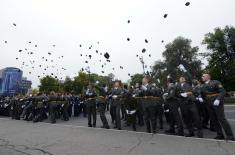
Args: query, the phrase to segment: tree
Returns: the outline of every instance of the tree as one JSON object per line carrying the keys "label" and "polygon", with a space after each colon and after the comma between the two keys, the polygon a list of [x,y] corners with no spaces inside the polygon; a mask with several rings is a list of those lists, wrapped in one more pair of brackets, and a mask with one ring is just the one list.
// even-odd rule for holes
{"label": "tree", "polygon": [[153,82],[158,82],[156,83],[160,84],[160,86],[164,87],[165,85],[163,84],[166,84],[167,75],[169,74],[167,71],[166,65],[165,62],[164,62],[160,60],[158,62],[157,60],[153,66],[152,71],[153,77],[152,75],[153,80],[156,80]]}
{"label": "tree", "polygon": [[89,83],[89,75],[83,72],[79,72],[79,75],[74,78],[73,85],[73,91],[78,94],[82,93],[83,91]]}
{"label": "tree", "polygon": [[41,79],[40,80],[39,90],[40,92],[49,93],[52,91],[58,92],[61,91],[61,86],[58,80],[59,79],[54,78],[50,76],[45,76],[47,77],[44,77]]}
{"label": "tree", "polygon": [[133,74],[135,75],[131,76],[131,80],[130,84],[134,86],[135,86],[136,83],[142,83],[142,78],[143,80],[144,76],[143,74]]}
{"label": "tree", "polygon": [[191,78],[199,78],[201,74],[201,67],[202,63],[201,62],[197,57],[199,48],[196,46],[197,47],[192,47],[191,44],[192,40],[181,37],[177,37],[173,42],[166,45],[165,48],[166,48],[164,52],[163,51],[164,62],[166,66],[167,71],[173,79],[174,78],[178,78],[180,74],[182,74],[178,67],[181,63],[184,66],[187,71],[191,76]]}
{"label": "tree", "polygon": [[214,32],[206,34],[202,43],[206,45],[208,50],[210,51],[207,52],[202,54],[208,61],[209,62],[207,67],[206,68],[210,73],[211,74],[213,79],[216,79],[222,82],[227,90],[235,90],[235,28],[233,27],[227,26],[223,29],[219,28],[214,28]]}
{"label": "tree", "polygon": [[73,82],[70,77],[66,77],[64,83],[62,85],[64,92],[66,92],[71,93],[73,90]]}

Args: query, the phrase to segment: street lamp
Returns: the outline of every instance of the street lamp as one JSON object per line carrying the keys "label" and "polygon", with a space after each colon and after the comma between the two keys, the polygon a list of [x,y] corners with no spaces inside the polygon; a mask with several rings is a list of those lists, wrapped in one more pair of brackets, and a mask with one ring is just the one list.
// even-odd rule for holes
{"label": "street lamp", "polygon": [[140,62],[142,65],[143,71],[144,76],[145,74],[145,64],[143,58],[143,56],[139,57]]}

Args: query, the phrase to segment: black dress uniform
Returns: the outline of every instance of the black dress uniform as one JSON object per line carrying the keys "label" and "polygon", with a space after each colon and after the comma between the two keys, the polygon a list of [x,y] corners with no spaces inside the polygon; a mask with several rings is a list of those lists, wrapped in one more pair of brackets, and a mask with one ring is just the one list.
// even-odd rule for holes
{"label": "black dress uniform", "polygon": [[137,109],[136,113],[138,120],[138,125],[140,126],[144,126],[143,110],[143,108],[141,100],[141,92],[140,88],[137,87],[133,92],[133,96],[136,100],[136,111]]}
{"label": "black dress uniform", "polygon": [[209,122],[209,114],[207,109],[208,109],[204,102],[203,97],[202,99],[201,89],[201,85],[197,84],[193,86],[193,93],[196,98],[196,101],[195,101],[198,111],[200,120],[202,123],[203,128],[207,128],[205,129],[209,128],[207,127]]}
{"label": "black dress uniform", "polygon": [[197,137],[202,138],[203,136],[202,130],[202,126],[195,103],[196,100],[194,94],[193,96],[192,88],[188,83],[184,82],[178,84],[178,96],[180,100],[180,104],[181,110],[183,117],[183,119],[186,125],[189,132],[186,136],[190,137],[194,136],[194,129],[193,125],[194,123],[197,129]]}
{"label": "black dress uniform", "polygon": [[69,112],[70,100],[70,96],[68,95],[64,95],[66,96],[62,95],[61,97],[59,97],[60,102],[60,106],[61,110],[62,118],[64,121],[68,121],[69,119]]}
{"label": "black dress uniform", "polygon": [[97,98],[97,103],[99,107],[99,111],[101,120],[103,125],[102,128],[110,129],[108,128],[110,128],[105,114],[107,102],[106,96],[107,98],[107,91],[105,87],[97,87],[97,88],[99,91],[99,96]]}
{"label": "black dress uniform", "polygon": [[124,93],[122,88],[114,88],[112,91],[111,95],[113,99],[111,104],[111,108],[112,114],[114,117],[115,123],[115,127],[113,128],[118,128],[116,129],[121,130],[121,119],[120,115],[121,109],[121,105],[123,102],[123,93]]}
{"label": "black dress uniform", "polygon": [[161,101],[162,92],[157,88],[153,85],[151,84],[147,84],[149,85],[142,86],[142,90],[141,94],[143,98],[142,97],[142,101],[144,112],[144,116],[146,124],[147,132],[151,133],[156,133],[156,128],[157,122],[156,118],[157,114],[157,106],[161,106],[162,102]]}
{"label": "black dress uniform", "polygon": [[126,113],[127,124],[132,126],[133,131],[136,131],[136,122],[137,106],[137,98],[135,98],[135,94],[133,97],[133,93],[131,89],[126,95],[125,101],[126,101],[124,105],[125,105]]}
{"label": "black dress uniform", "polygon": [[166,133],[173,134],[175,134],[175,126],[176,124],[178,128],[177,135],[182,136],[184,135],[183,125],[181,116],[179,112],[179,104],[176,93],[176,85],[173,83],[169,83],[165,94],[163,94],[167,105],[169,106],[170,120],[170,126],[169,130],[166,130]]}
{"label": "black dress uniform", "polygon": [[[226,138],[228,140],[234,140],[234,136],[233,135],[232,130],[228,122],[225,117],[224,110],[224,102],[225,90],[220,82],[216,80],[211,80],[204,83],[202,89],[202,93],[207,105],[208,105],[209,109],[210,120],[214,123],[217,133],[217,137],[214,138],[218,139],[222,139]],[[222,129],[223,129],[225,133],[225,137],[223,134]]]}
{"label": "black dress uniform", "polygon": [[58,110],[59,104],[58,100],[59,102],[59,96],[55,95],[51,95],[47,98],[49,99],[48,105],[49,103],[49,114],[51,123],[56,123],[56,119],[58,115]]}
{"label": "black dress uniform", "polygon": [[10,103],[11,105],[11,115],[12,119],[20,120],[20,109],[19,98],[17,97],[13,97],[15,98],[12,98]]}
{"label": "black dress uniform", "polygon": [[34,107],[33,116],[33,122],[38,122],[43,120],[44,118],[45,120],[45,112],[46,114],[45,109],[45,101],[44,103],[45,97],[41,95],[37,96],[34,98],[34,104],[33,102]]}
{"label": "black dress uniform", "polygon": [[[87,89],[85,96],[86,94],[86,104],[88,116],[88,126],[91,127],[96,127],[96,99],[97,95],[94,89]],[[93,124],[92,121],[92,117],[93,119]]]}

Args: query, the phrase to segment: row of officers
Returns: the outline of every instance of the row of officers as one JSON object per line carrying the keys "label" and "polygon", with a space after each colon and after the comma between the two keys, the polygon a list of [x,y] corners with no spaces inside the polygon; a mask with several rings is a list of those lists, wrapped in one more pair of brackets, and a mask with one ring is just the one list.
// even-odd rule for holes
{"label": "row of officers", "polygon": [[[68,94],[57,94],[52,92],[48,95],[42,94],[32,97],[21,98],[15,97],[11,99],[6,98],[0,102],[0,114],[9,115],[14,119],[22,119],[36,122],[45,120],[49,116],[51,123],[55,123],[57,118],[61,118],[65,121],[68,121],[73,112],[76,117],[83,112],[84,116],[88,115],[88,127],[96,127],[97,111],[99,112],[102,123],[102,128],[110,129],[110,126],[106,117],[106,111],[109,110],[114,128],[121,130],[123,125],[122,120],[125,120],[125,125],[131,125],[134,131],[137,127],[137,124],[141,126],[146,126],[146,132],[151,133],[157,133],[157,123],[159,119],[159,128],[163,130],[163,115],[165,116],[166,120],[169,125],[169,129],[165,131],[168,134],[191,137],[196,136],[199,138],[203,138],[203,128],[209,128],[217,133],[216,139],[234,140],[233,132],[228,122],[225,117],[224,110],[224,102],[225,90],[220,82],[216,80],[212,80],[210,74],[202,74],[202,83],[194,79],[192,84],[182,75],[176,83],[172,78],[167,78],[167,86],[163,91],[156,83],[151,83],[151,79],[147,76],[142,79],[142,84],[137,83],[133,88],[122,87],[120,81],[115,82],[113,88],[109,90],[106,86],[93,85],[89,84],[83,94],[78,97]],[[73,106],[74,112],[71,111]]]}

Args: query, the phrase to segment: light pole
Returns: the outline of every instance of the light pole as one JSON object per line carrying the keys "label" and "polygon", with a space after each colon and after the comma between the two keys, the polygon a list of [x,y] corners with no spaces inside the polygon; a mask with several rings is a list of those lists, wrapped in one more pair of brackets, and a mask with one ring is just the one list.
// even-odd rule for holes
{"label": "light pole", "polygon": [[139,57],[140,62],[142,65],[143,71],[144,76],[145,74],[145,64],[143,58],[143,56]]}

